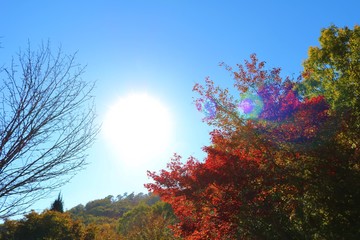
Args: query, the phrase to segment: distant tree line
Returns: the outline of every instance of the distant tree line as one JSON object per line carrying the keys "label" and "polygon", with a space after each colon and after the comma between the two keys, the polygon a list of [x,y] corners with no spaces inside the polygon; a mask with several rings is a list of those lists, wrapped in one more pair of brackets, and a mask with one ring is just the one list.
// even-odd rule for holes
{"label": "distant tree line", "polygon": [[127,239],[131,240],[152,239],[174,239],[172,231],[167,227],[177,221],[170,205],[160,201],[158,197],[151,194],[145,194],[141,193],[137,194],[132,193],[120,195],[116,197],[111,196],[89,202],[85,206],[79,205],[63,213],[63,201],[61,195],[52,203],[50,209],[40,213],[32,212],[25,215],[23,219],[19,220],[6,220],[0,227],[0,239],[5,240],[31,240],[48,239],[75,240]]}

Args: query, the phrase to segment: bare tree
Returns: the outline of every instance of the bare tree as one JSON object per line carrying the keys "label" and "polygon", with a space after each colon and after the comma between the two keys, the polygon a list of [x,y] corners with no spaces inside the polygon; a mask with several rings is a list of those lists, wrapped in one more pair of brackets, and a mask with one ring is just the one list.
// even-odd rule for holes
{"label": "bare tree", "polygon": [[94,102],[91,94],[94,84],[80,79],[85,69],[74,62],[75,55],[64,55],[60,49],[53,55],[48,44],[40,47],[38,51],[32,51],[30,45],[25,52],[20,52],[9,68],[5,67],[1,68],[0,97],[0,218],[7,218],[21,213],[36,201],[45,196],[51,191],[63,185],[85,165],[86,151],[93,142],[98,130],[95,120]]}

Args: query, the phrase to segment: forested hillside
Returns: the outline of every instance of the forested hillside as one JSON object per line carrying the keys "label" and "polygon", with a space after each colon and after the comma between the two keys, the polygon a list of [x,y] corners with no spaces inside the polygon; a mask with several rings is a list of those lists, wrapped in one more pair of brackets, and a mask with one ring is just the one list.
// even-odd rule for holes
{"label": "forested hillside", "polygon": [[79,205],[65,212],[57,210],[62,208],[53,209],[54,203],[59,201],[60,197],[52,203],[50,210],[46,210],[42,213],[32,212],[26,215],[20,220],[8,220],[0,227],[0,239],[9,240],[26,239],[30,240],[41,239],[84,239],[88,240],[93,239],[154,239],[162,238],[167,239],[172,239],[172,232],[166,227],[174,223],[175,219],[170,205],[160,201],[158,197],[152,194],[134,193],[126,194],[115,196],[108,196],[102,199],[93,200],[85,205]]}
{"label": "forested hillside", "polygon": [[67,211],[75,217],[83,220],[87,223],[98,221],[102,218],[117,219],[124,215],[124,214],[138,205],[143,204],[151,206],[152,205],[159,201],[159,197],[149,194],[145,194],[141,193],[137,194],[132,193],[130,194],[124,193],[126,194],[115,196],[117,197],[111,195],[104,198],[91,201],[84,205],[81,204]]}

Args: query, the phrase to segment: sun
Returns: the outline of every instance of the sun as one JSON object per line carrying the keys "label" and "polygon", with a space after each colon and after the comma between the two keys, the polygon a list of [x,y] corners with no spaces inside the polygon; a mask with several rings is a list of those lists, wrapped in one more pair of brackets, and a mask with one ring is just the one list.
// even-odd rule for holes
{"label": "sun", "polygon": [[128,165],[140,165],[155,158],[163,152],[169,144],[172,130],[172,123],[169,111],[161,101],[145,93],[137,93],[127,95],[119,98],[108,110],[104,118],[102,131],[107,141],[115,152],[119,155],[120,159]]}

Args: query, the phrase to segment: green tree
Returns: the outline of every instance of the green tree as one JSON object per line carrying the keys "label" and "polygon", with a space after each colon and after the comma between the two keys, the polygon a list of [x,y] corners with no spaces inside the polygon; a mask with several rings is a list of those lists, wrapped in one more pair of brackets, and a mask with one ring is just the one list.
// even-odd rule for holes
{"label": "green tree", "polygon": [[308,57],[304,62],[304,70],[303,74],[304,80],[299,86],[299,89],[304,96],[308,98],[314,96],[323,95],[331,106],[332,114],[338,117],[342,130],[339,134],[339,140],[344,144],[348,145],[354,149],[359,153],[360,135],[360,26],[356,25],[351,29],[347,27],[340,28],[333,25],[322,30],[321,35],[319,39],[320,47],[309,47]]}
{"label": "green tree", "polygon": [[[308,57],[304,62],[303,80],[298,86],[300,94],[307,98],[323,95],[330,105],[329,114],[335,123],[331,130],[327,129],[327,133],[336,131],[334,136],[323,134],[329,140],[327,144],[316,148],[317,153],[313,155],[319,164],[317,170],[310,173],[313,183],[308,189],[307,193],[304,197],[304,211],[308,213],[307,221],[308,225],[316,228],[318,234],[324,238],[355,239],[359,237],[360,221],[360,147],[360,66],[360,26],[354,26],[353,30],[347,27],[339,28],[333,25],[322,30],[319,40],[321,46],[309,48]],[[331,166],[330,175],[325,173],[321,166]]]}

